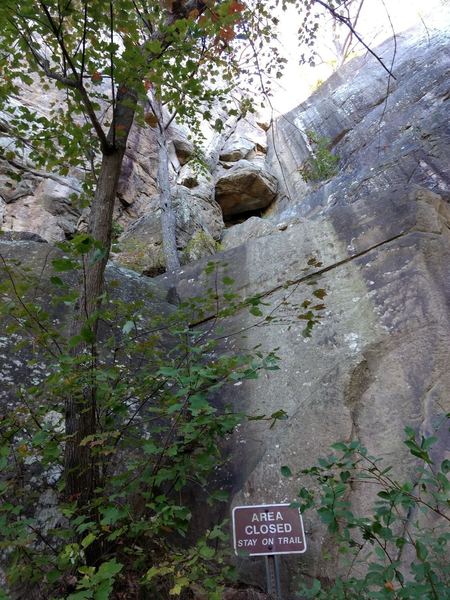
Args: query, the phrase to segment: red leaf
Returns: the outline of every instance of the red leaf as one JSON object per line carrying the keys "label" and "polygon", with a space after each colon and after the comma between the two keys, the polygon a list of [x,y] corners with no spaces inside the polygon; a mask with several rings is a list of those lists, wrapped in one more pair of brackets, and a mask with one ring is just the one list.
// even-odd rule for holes
{"label": "red leaf", "polygon": [[228,14],[234,14],[243,12],[245,9],[245,5],[240,2],[233,0],[229,6],[228,9]]}
{"label": "red leaf", "polygon": [[221,39],[225,41],[230,41],[235,38],[235,33],[231,27],[227,26],[220,28],[219,36],[220,38]]}

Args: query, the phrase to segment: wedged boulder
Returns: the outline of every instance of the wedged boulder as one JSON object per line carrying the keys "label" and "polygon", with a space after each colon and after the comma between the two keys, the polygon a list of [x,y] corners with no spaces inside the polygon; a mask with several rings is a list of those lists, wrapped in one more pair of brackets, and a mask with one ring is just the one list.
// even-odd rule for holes
{"label": "wedged boulder", "polygon": [[224,216],[234,215],[259,209],[263,209],[270,205],[276,196],[278,185],[277,180],[265,167],[264,163],[240,160],[230,169],[222,173],[218,178],[216,182],[215,196],[222,209]]}

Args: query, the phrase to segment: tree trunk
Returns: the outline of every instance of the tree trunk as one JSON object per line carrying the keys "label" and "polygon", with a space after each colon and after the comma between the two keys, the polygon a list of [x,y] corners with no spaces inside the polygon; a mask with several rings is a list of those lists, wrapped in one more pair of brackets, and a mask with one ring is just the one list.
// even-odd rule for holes
{"label": "tree trunk", "polygon": [[173,205],[170,186],[169,167],[169,160],[167,148],[166,131],[164,127],[163,113],[160,101],[155,96],[153,106],[158,122],[156,128],[158,148],[158,171],[157,176],[160,195],[161,222],[163,249],[166,262],[166,270],[173,271],[180,267],[180,263],[177,249],[176,232],[176,216]]}
{"label": "tree trunk", "polygon": [[[85,353],[94,371],[96,366],[97,354],[96,348],[98,319],[95,314],[101,305],[101,297],[104,287],[104,274],[110,251],[112,222],[115,199],[128,137],[134,117],[136,98],[134,93],[119,87],[113,122],[108,137],[111,151],[104,152],[95,195],[91,208],[89,223],[89,233],[100,245],[102,253],[97,260],[94,252],[84,256],[84,270],[80,293],[79,305],[74,316],[72,335],[80,335],[85,327],[89,327],[92,342],[84,343],[76,347],[75,354]],[[97,432],[96,384],[94,379],[76,394],[69,394],[65,407],[65,422],[67,439],[65,449],[65,491],[68,498],[78,501],[80,507],[88,505],[98,483],[98,469],[89,444],[80,445],[83,439]]]}

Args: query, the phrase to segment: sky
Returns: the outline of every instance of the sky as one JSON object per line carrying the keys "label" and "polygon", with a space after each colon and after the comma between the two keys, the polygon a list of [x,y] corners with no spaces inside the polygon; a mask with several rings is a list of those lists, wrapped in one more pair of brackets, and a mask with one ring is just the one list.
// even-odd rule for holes
{"label": "sky", "polygon": [[[274,96],[272,102],[275,115],[285,113],[307,98],[320,81],[327,79],[333,72],[332,62],[335,58],[332,48],[331,29],[329,25],[324,27],[320,38],[317,43],[317,48],[322,64],[313,68],[299,65],[299,53],[297,39],[297,31],[299,20],[294,8],[291,7],[287,12],[280,14],[280,34],[279,41],[288,60],[283,78],[278,82],[274,84]],[[450,10],[450,3],[443,0],[365,0],[356,29],[362,36],[365,42],[372,48],[388,38],[392,37],[392,27],[397,34],[415,25],[424,28],[424,34],[432,23],[444,10],[448,14]],[[355,50],[361,54],[366,52],[360,44]]]}

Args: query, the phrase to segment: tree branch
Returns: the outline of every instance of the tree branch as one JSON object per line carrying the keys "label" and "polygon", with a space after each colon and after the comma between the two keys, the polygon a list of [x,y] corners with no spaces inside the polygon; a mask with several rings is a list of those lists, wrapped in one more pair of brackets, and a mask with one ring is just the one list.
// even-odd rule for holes
{"label": "tree branch", "polygon": [[83,81],[76,68],[60,34],[60,30],[56,25],[47,7],[42,0],[38,1],[46,17],[52,32],[55,36],[63,56],[70,68],[77,83],[76,88],[80,95],[90,120],[98,136],[104,153],[108,153],[112,149],[105,133],[98,119],[87,92],[83,84]]}
{"label": "tree branch", "polygon": [[314,0],[314,2],[318,4],[327,10],[333,17],[335,19],[339,21],[349,28],[351,32],[355,37],[363,46],[381,65],[386,72],[395,80],[397,79],[389,67],[387,67],[382,58],[377,55],[364,41],[360,35],[355,29],[352,24],[350,19],[342,15],[338,12],[332,7],[322,0]]}

